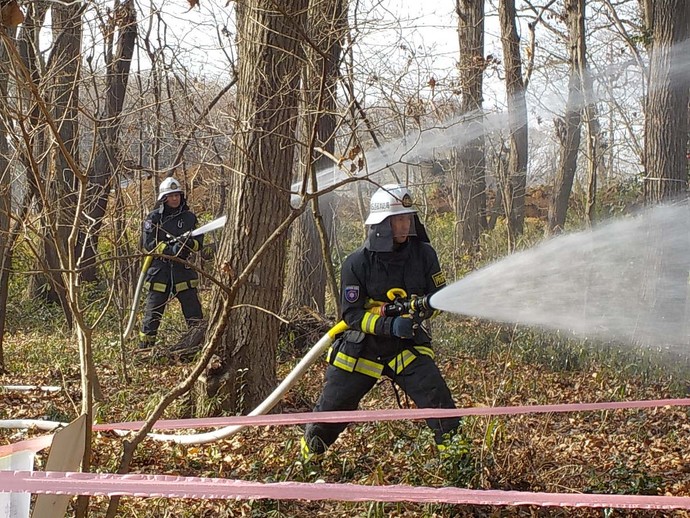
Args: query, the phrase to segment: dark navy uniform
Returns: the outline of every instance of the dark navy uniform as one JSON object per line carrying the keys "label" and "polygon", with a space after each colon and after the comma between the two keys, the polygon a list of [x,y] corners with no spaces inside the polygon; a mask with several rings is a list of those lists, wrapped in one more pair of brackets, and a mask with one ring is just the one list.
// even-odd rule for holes
{"label": "dark navy uniform", "polygon": [[[449,390],[435,363],[429,333],[423,326],[417,329],[412,339],[402,339],[392,335],[393,317],[380,316],[366,310],[380,303],[389,301],[388,292],[393,288],[403,289],[407,296],[433,294],[446,284],[435,250],[429,243],[422,225],[415,216],[418,234],[390,251],[372,251],[381,248],[371,244],[372,235],[380,236],[390,229],[383,224],[372,227],[366,244],[346,258],[341,271],[341,290],[342,316],[349,329],[338,338],[329,351],[325,387],[313,411],[356,410],[360,401],[383,374],[387,376],[411,398],[419,408],[456,408]],[[314,423],[307,426],[303,443],[308,449],[308,453],[321,453],[334,442],[347,423]],[[458,418],[427,420],[427,424],[434,431],[436,444],[443,444],[445,434],[453,433],[461,423]]]}
{"label": "dark navy uniform", "polygon": [[[198,282],[198,274],[193,268],[178,261],[161,257],[154,257],[146,275],[145,285],[149,290],[140,338],[140,347],[150,346],[154,344],[163,314],[168,301],[174,296],[179,300],[187,325],[191,327],[198,324],[202,318],[202,310],[197,290]],[[164,203],[150,213],[144,221],[143,238],[143,246],[147,252],[153,252],[161,242],[169,243],[161,253],[170,256],[175,256],[180,259],[187,260],[190,254],[201,249],[203,242],[203,235],[187,238],[176,256],[171,237],[179,237],[197,227],[197,217],[189,209],[183,196],[180,207],[172,209]]]}

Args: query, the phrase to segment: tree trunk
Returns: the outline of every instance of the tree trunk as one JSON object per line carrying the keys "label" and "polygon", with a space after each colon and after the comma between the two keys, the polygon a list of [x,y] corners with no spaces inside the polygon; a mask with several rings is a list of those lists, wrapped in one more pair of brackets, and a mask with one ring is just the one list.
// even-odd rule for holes
{"label": "tree trunk", "polygon": [[[657,0],[651,4],[651,50],[649,73],[649,85],[645,108],[645,137],[643,163],[645,168],[644,187],[644,198],[646,203],[656,203],[687,196],[687,165],[689,81],[686,72],[678,64],[685,61],[690,19],[690,4],[681,0]],[[659,291],[666,292],[688,283],[688,267],[670,260],[663,254],[659,254],[655,241],[662,240],[669,229],[660,225],[656,228],[650,229],[648,266],[640,282],[649,284]],[[652,310],[655,321],[667,323],[667,334],[674,337],[671,343],[657,345],[663,347],[687,346],[688,340],[687,327],[684,323],[687,319],[688,296],[684,299],[654,296],[654,292],[650,290],[649,298],[655,302]],[[665,279],[668,284],[660,283],[658,279]]]}
{"label": "tree trunk", "polygon": [[[36,132],[38,116],[38,106],[32,99],[32,88],[30,84],[25,84],[22,80],[33,81],[34,85],[39,82],[37,53],[39,29],[43,24],[48,5],[43,2],[34,2],[27,6],[27,13],[17,40],[17,49],[20,60],[29,72],[29,78],[25,78],[21,75],[16,76],[18,94],[22,100],[22,106],[34,106],[26,119],[22,121],[26,137],[24,152],[19,155],[27,171],[34,170],[29,157],[33,148],[33,136]],[[12,265],[13,245],[21,226],[17,223],[11,234],[2,234],[0,241],[1,254],[0,259],[0,368],[3,364],[2,357],[2,344],[6,321],[6,309],[8,293],[9,272]],[[30,193],[26,195],[19,211],[21,215],[18,219],[22,221],[33,200],[40,206],[40,201],[36,199],[37,187],[34,174],[29,173],[26,178]],[[9,229],[9,216],[11,208],[9,182],[7,191],[1,191],[8,197],[3,202],[7,208],[0,209],[3,216],[8,216],[7,227]],[[4,104],[3,115],[4,121],[3,132],[7,132],[10,122],[10,115]],[[2,62],[7,67],[3,70],[10,70],[10,56],[4,45]],[[7,160],[6,140],[4,136],[0,141],[0,147],[5,148],[2,154],[2,160]],[[10,173],[2,165],[3,181],[10,182]],[[3,93],[8,91],[7,77],[3,77]],[[3,100],[9,97],[3,94]],[[5,229],[4,221],[1,228]]]}
{"label": "tree trunk", "polygon": [[109,194],[114,182],[119,182],[120,157],[117,144],[121,127],[121,117],[129,76],[129,72],[137,35],[136,12],[133,0],[126,0],[123,4],[119,5],[113,18],[109,36],[112,42],[116,30],[118,30],[118,39],[115,54],[111,50],[108,54],[105,103],[99,122],[101,126],[97,128],[98,150],[88,174],[88,207],[86,221],[91,222],[81,234],[79,255],[81,256],[82,279],[86,281],[96,281],[98,276],[94,262],[97,252],[100,231],[107,208]]}
{"label": "tree trunk", "polygon": [[556,173],[552,198],[549,206],[548,225],[547,230],[551,233],[558,233],[562,231],[565,224],[569,200],[576,171],[581,129],[581,116],[583,107],[582,80],[580,73],[584,66],[580,61],[584,55],[585,42],[584,37],[584,0],[566,0],[565,5],[566,17],[568,28],[569,62],[570,67],[565,117],[554,119],[557,136],[561,145],[558,169]]}
{"label": "tree trunk", "polygon": [[687,191],[688,93],[689,84],[687,75],[684,70],[679,70],[677,64],[686,59],[684,42],[688,40],[688,25],[690,18],[690,4],[681,0],[659,0],[653,3],[653,45],[650,63],[650,78],[649,89],[646,103],[644,164],[646,172],[644,184],[644,197],[646,202],[652,203],[675,197]]}
{"label": "tree trunk", "polygon": [[638,0],[643,25],[642,28],[643,44],[648,52],[652,50],[652,44],[653,42],[652,37],[654,22],[654,0]]}
{"label": "tree trunk", "polygon": [[484,135],[482,106],[483,100],[483,73],[485,69],[484,48],[484,0],[456,0],[460,54],[459,65],[459,79],[461,91],[460,113],[467,115],[466,123],[469,135],[478,135],[456,152],[453,166],[455,172],[452,184],[454,207],[457,221],[456,226],[456,239],[457,247],[470,251],[478,251],[480,233],[486,225],[485,139]]}
{"label": "tree trunk", "polygon": [[[0,104],[2,108],[0,115],[0,374],[5,370],[3,347],[3,343],[6,320],[6,309],[8,293],[9,273],[11,266],[10,230],[12,206],[12,182],[8,156],[7,130],[10,126],[10,118],[5,101]],[[10,63],[10,55],[6,47],[7,43],[12,44],[17,29],[3,28],[5,36],[0,44],[0,94],[4,100],[8,99],[8,90]]]}
{"label": "tree trunk", "polygon": [[588,225],[592,227],[596,218],[596,200],[597,186],[599,182],[599,172],[604,169],[604,163],[602,153],[601,125],[599,119],[599,111],[594,97],[593,86],[593,80],[589,68],[586,64],[586,58],[584,54],[584,46],[580,46],[581,56],[580,62],[581,66],[580,74],[583,82],[582,86],[584,106],[583,112],[586,131],[587,183],[586,188],[586,195],[585,214]]}
{"label": "tree trunk", "polygon": [[[41,214],[41,248],[38,262],[43,278],[29,288],[34,290],[33,296],[43,296],[47,301],[60,303],[69,327],[73,322],[61,273],[68,263],[68,257],[73,256],[75,250],[68,250],[69,238],[76,222],[75,213],[77,200],[75,176],[78,172],[78,112],[82,22],[81,17],[82,3],[76,1],[52,5],[52,26],[55,37],[46,69],[46,95],[49,100],[41,114],[41,138],[35,146],[39,149],[45,148],[48,158],[39,166],[43,169],[32,171],[44,202]],[[46,102],[37,98],[37,103]]]}
{"label": "tree trunk", "polygon": [[[230,170],[237,173],[233,180],[229,231],[221,243],[218,259],[225,261],[230,271],[240,273],[279,224],[290,212],[290,189],[295,146],[295,134],[300,76],[300,36],[306,16],[307,0],[292,1],[288,6],[268,0],[252,0],[238,4],[239,71],[237,96],[239,127],[234,138]],[[281,238],[272,245],[247,283],[238,290],[236,300],[237,304],[247,304],[233,310],[218,351],[223,363],[222,368],[206,381],[210,388],[220,379],[224,380],[219,398],[223,407],[232,411],[243,411],[256,405],[274,388],[276,379],[276,356],[279,322],[274,316],[280,309],[285,261],[285,239]],[[219,296],[214,298],[210,321],[221,318],[222,306]]]}
{"label": "tree trunk", "polygon": [[528,132],[527,109],[521,63],[520,48],[520,41],[517,30],[516,19],[515,0],[501,0],[499,7],[505,71],[509,127],[509,150],[507,178],[507,188],[503,200],[508,226],[509,247],[512,251],[515,246],[517,237],[523,233],[524,226],[526,177],[528,154]]}
{"label": "tree trunk", "polygon": [[[309,191],[314,191],[313,178],[318,171],[333,167],[331,160],[321,153],[314,152],[314,147],[318,146],[332,154],[334,150],[336,125],[336,86],[341,55],[341,44],[346,12],[342,0],[311,0],[308,13],[311,45],[306,48],[302,91],[304,100],[301,133],[306,144],[302,154],[300,177],[305,179]],[[282,314],[291,319],[301,307],[311,308],[321,313],[325,312],[325,295],[329,280],[326,265],[330,263],[330,252],[325,257],[317,222],[320,217],[324,230],[329,231],[333,218],[332,209],[327,197],[314,202],[313,210],[300,216],[291,229],[285,290],[283,296]],[[324,235],[326,253],[329,249],[329,234]]]}

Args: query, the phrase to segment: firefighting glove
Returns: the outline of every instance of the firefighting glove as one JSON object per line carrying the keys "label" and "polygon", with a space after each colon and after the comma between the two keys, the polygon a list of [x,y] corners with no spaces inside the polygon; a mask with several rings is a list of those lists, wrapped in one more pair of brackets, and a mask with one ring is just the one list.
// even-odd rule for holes
{"label": "firefighting glove", "polygon": [[394,318],[391,329],[392,334],[397,337],[406,339],[413,338],[414,334],[414,327],[415,323],[413,319],[408,316],[401,316]]}

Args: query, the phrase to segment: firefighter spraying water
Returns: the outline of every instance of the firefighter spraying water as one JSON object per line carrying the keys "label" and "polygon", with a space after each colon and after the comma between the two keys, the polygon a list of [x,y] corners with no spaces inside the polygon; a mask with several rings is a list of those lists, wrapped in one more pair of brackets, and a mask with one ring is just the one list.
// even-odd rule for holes
{"label": "firefighter spraying water", "polygon": [[[333,344],[327,354],[328,366],[325,377],[325,385],[313,411],[356,410],[361,400],[383,376],[390,378],[396,386],[412,399],[419,408],[455,408],[451,394],[435,362],[428,321],[434,313],[428,305],[427,296],[440,290],[446,282],[435,251],[418,216],[409,192],[404,186],[392,184],[381,187],[372,197],[367,221],[368,235],[365,244],[347,257],[341,270],[341,289],[342,317],[348,328]],[[305,460],[322,453],[332,444],[346,427],[348,423],[313,423],[307,426],[302,442],[302,453]],[[433,432],[436,444],[442,450],[450,435],[454,434],[461,422],[456,418],[426,420]]]}

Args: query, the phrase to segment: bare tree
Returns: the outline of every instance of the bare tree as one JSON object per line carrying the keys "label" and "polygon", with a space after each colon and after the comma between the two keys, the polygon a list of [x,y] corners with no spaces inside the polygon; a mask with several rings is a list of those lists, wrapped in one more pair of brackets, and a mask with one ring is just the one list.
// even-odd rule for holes
{"label": "bare tree", "polygon": [[[309,7],[309,41],[305,42],[306,48],[303,72],[301,132],[303,143],[300,167],[304,185],[312,191],[317,190],[316,172],[334,166],[329,157],[320,151],[315,151],[316,147],[332,155],[334,151],[337,126],[336,110],[337,106],[336,92],[339,66],[341,58],[341,42],[345,25],[346,7],[342,0],[311,0]],[[337,292],[331,265],[329,241],[329,232],[332,222],[332,210],[328,196],[321,200],[313,199],[311,212],[305,212],[292,226],[282,313],[290,317],[302,307],[312,308],[321,313],[325,312],[325,291],[330,282],[332,293],[337,300]]]}
{"label": "bare tree", "polygon": [[455,150],[452,185],[454,208],[456,215],[456,249],[477,250],[481,231],[486,227],[486,215],[485,144],[483,124],[483,75],[486,65],[484,54],[484,0],[456,0],[456,10],[458,17],[458,26],[460,57],[458,67],[461,96],[460,113],[467,115],[466,123],[469,134],[475,136],[461,149]]}
{"label": "bare tree", "polygon": [[580,45],[579,50],[581,54],[580,61],[580,75],[582,79],[583,106],[583,114],[586,132],[585,156],[587,160],[587,170],[585,216],[588,224],[593,225],[595,218],[596,198],[600,172],[604,165],[603,156],[603,149],[601,125],[599,119],[599,112],[593,90],[593,78],[586,58],[584,45]]}
{"label": "bare tree", "polygon": [[106,78],[105,101],[96,127],[97,141],[97,153],[88,171],[89,185],[89,196],[85,230],[80,235],[80,251],[83,280],[94,281],[98,278],[94,262],[97,254],[100,231],[107,208],[110,191],[119,180],[118,174],[122,157],[118,147],[118,140],[121,130],[122,120],[121,115],[124,105],[129,75],[130,66],[135,46],[137,32],[136,13],[133,0],[125,0],[120,4],[116,1],[113,16],[103,22],[106,44]]}
{"label": "bare tree", "polygon": [[[12,210],[12,195],[11,170],[9,166],[7,130],[11,125],[6,107],[0,111],[1,120],[0,125],[0,374],[5,370],[3,347],[3,343],[5,324],[5,309],[7,304],[9,271],[11,263],[11,243],[9,238],[11,221],[10,217]],[[7,104],[9,82],[9,66],[10,56],[6,45],[14,45],[15,28],[4,28],[0,28],[3,33],[0,39],[0,94]]]}
{"label": "bare tree", "polygon": [[503,181],[503,203],[508,222],[509,249],[514,249],[517,236],[522,234],[524,225],[526,178],[528,155],[528,134],[527,107],[522,70],[520,50],[520,38],[518,37],[515,4],[515,0],[502,0],[499,4],[499,12],[503,49],[509,123],[509,152],[507,174],[508,178]]}
{"label": "bare tree", "polygon": [[[234,172],[229,218],[232,223],[221,244],[220,259],[227,262],[227,270],[240,272],[290,211],[290,188],[295,147],[295,135],[300,73],[299,51],[307,12],[307,0],[296,1],[286,6],[281,2],[269,0],[252,0],[237,5],[239,66],[237,102],[241,125],[234,137],[230,170]],[[275,314],[279,311],[285,258],[285,240],[281,239],[272,244],[248,282],[238,292],[236,300],[241,305],[232,311],[219,351],[224,366],[216,375],[227,381],[222,391],[225,407],[241,410],[256,405],[276,384],[276,352],[279,326]],[[210,321],[221,319],[222,306],[219,297],[214,297]]]}
{"label": "bare tree", "polygon": [[564,117],[557,117],[554,121],[556,133],[560,146],[560,152],[559,163],[554,182],[553,196],[549,206],[548,231],[554,233],[561,232],[565,225],[567,210],[576,170],[580,143],[583,101],[581,72],[586,65],[581,62],[585,55],[585,0],[566,0],[564,7],[564,16],[568,29],[569,67],[568,94]]}

